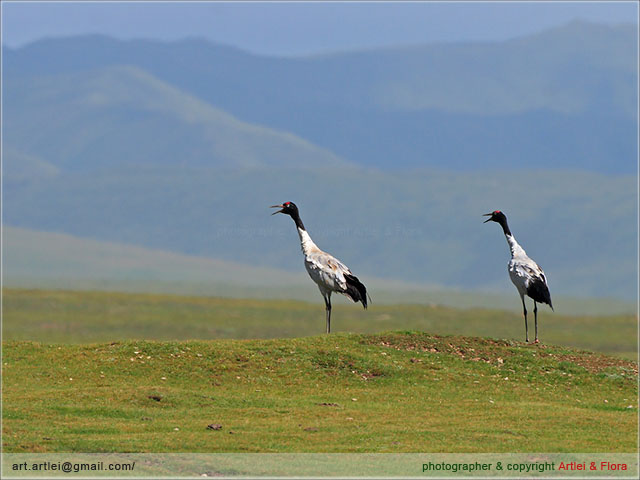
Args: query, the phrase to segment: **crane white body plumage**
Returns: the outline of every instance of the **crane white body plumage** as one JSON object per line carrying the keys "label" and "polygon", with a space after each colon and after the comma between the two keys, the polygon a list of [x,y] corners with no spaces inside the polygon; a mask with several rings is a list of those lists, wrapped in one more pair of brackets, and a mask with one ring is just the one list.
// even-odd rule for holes
{"label": "crane white body plumage", "polygon": [[512,235],[507,235],[507,241],[510,247],[511,253],[511,259],[508,264],[508,270],[510,278],[522,298],[527,295],[532,286],[538,282],[542,282],[548,288],[545,274],[541,267],[534,261],[528,257],[524,249],[520,246]]}
{"label": "crane white body plumage", "polygon": [[318,248],[306,231],[298,228],[298,233],[300,238],[305,267],[310,277],[317,285],[323,296],[332,292],[340,293],[350,298],[351,300],[356,301],[347,294],[347,281],[344,274],[353,275],[349,268],[336,258]]}

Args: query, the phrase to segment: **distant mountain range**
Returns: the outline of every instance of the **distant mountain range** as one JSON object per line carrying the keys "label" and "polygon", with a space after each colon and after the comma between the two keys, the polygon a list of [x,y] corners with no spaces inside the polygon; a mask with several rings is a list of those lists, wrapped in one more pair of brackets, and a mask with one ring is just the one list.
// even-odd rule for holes
{"label": "distant mountain range", "polygon": [[[319,155],[306,157],[285,142],[272,144],[263,136],[277,137],[277,131],[295,135],[298,147],[303,139],[351,163],[386,168],[427,166],[463,170],[494,168],[578,168],[607,173],[636,173],[637,91],[638,54],[636,25],[607,26],[574,21],[566,26],[503,42],[446,44],[381,49],[301,58],[264,57],[197,39],[168,43],[141,40],[125,41],[99,36],[46,39],[18,49],[4,49],[7,145],[26,154],[46,157],[40,146],[51,142],[65,153],[119,147],[116,153],[127,152],[132,161],[155,157],[162,151],[174,161],[193,166],[209,162],[216,165],[230,148],[240,164],[266,163],[251,153],[251,144],[261,149],[263,157],[294,155],[298,162],[321,162]],[[247,141],[250,129],[258,137],[239,153],[220,140],[232,131],[231,139]],[[59,138],[60,128],[78,126],[85,125],[73,139]],[[95,123],[69,106],[68,101],[96,119]],[[38,128],[41,142],[33,143],[30,129]],[[179,109],[168,111],[167,106],[180,104]],[[44,114],[56,113],[55,123]],[[175,147],[176,139],[184,139],[179,149]],[[42,122],[28,122],[34,116]]]}
{"label": "distant mountain range", "polygon": [[[37,105],[57,114],[57,120],[38,123],[42,142],[68,143],[72,140],[60,139],[56,125],[74,125],[73,120],[84,123],[66,103],[65,89],[78,102],[84,99],[87,113],[110,112],[110,126],[129,115],[123,131],[135,124],[130,136],[97,123],[92,127],[103,134],[105,143],[149,157],[168,145],[167,155],[187,164],[213,162],[211,129],[234,116],[243,122],[296,135],[351,162],[375,167],[424,166],[462,169],[578,167],[608,173],[634,173],[636,168],[637,86],[638,56],[635,25],[609,26],[578,22],[538,34],[497,43],[443,44],[382,49],[302,58],[264,57],[197,39],[168,43],[141,40],[121,41],[99,36],[46,39],[15,50],[4,49],[4,71],[8,145],[29,154],[43,154],[14,131],[29,130],[18,119],[42,116],[27,107]],[[121,91],[109,105],[98,101],[100,87]],[[151,118],[149,108],[157,114],[167,102],[182,103],[178,111]],[[77,147],[98,148],[89,136],[73,139]],[[258,140],[264,155],[281,153],[277,144],[267,148]],[[136,100],[147,102],[137,117],[130,118]],[[176,138],[184,138],[180,155],[170,147]],[[214,116],[219,120],[207,128],[202,122]],[[248,151],[244,161],[257,162]],[[20,117],[10,106],[19,105]]]}
{"label": "distant mountain range", "polygon": [[481,214],[500,208],[508,214],[512,229],[529,254],[546,269],[553,294],[634,299],[637,294],[637,47],[634,27],[574,23],[540,34],[498,43],[416,46],[300,58],[262,57],[195,39],[178,42],[121,41],[99,36],[45,39],[19,49],[3,49],[3,214],[5,224],[31,231],[55,232],[212,259],[211,268],[230,264],[299,272],[302,264],[295,229],[288,218],[270,216],[269,205],[289,200],[299,204],[304,221],[317,243],[349,264],[356,274],[389,281],[449,288],[510,290],[506,269],[508,250],[499,227],[482,224]]}

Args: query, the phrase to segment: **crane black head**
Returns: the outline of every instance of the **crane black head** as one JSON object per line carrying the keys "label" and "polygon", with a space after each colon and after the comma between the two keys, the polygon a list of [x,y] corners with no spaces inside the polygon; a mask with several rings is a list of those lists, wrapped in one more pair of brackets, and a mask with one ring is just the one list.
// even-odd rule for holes
{"label": "crane black head", "polygon": [[493,221],[498,223],[502,223],[502,221],[506,221],[506,216],[501,211],[497,210],[490,213],[482,215],[491,217],[484,222],[482,223],[488,223],[486,222]]}
{"label": "crane black head", "polygon": [[269,208],[281,208],[282,210],[277,211],[271,214],[274,215],[278,213],[281,213],[289,215],[293,217],[296,215],[299,215],[298,209],[296,205],[292,202],[286,202],[280,205],[274,205]]}
{"label": "crane black head", "polygon": [[304,225],[303,225],[299,215],[298,207],[292,202],[286,202],[280,205],[274,205],[269,208],[281,208],[281,210],[272,213],[273,216],[278,213],[282,213],[291,216],[295,223],[297,227],[304,229]]}
{"label": "crane black head", "polygon": [[490,213],[482,215],[490,217],[484,223],[491,221],[498,223],[502,226],[504,233],[511,236],[511,233],[508,226],[507,219],[506,215],[502,212],[497,210]]}

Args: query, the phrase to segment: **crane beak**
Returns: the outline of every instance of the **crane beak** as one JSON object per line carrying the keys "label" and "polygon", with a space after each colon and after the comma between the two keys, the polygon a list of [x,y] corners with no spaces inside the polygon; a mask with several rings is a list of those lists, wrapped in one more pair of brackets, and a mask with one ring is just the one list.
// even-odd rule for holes
{"label": "crane beak", "polygon": [[[487,216],[492,217],[492,213],[487,213],[489,214],[485,214],[482,216]],[[485,222],[482,223],[486,223],[492,220],[492,218],[487,219]]]}
{"label": "crane beak", "polygon": [[[284,206],[282,205],[273,205],[268,208],[284,208]],[[274,215],[278,213],[282,213],[284,211],[282,210],[278,210],[280,211],[273,212],[272,215]]]}

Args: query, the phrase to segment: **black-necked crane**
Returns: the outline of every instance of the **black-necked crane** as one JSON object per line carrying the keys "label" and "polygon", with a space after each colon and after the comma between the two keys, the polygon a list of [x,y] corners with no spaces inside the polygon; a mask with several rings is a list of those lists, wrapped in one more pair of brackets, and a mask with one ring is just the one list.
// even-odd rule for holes
{"label": "black-necked crane", "polygon": [[282,208],[271,215],[282,213],[290,216],[296,225],[304,258],[305,267],[310,277],[317,285],[325,301],[326,313],[326,333],[330,333],[331,308],[331,294],[335,292],[343,294],[354,302],[360,301],[365,309],[367,308],[367,291],[365,285],[361,283],[357,277],[353,275],[349,268],[336,258],[318,248],[307,232],[301,220],[297,206],[291,202],[286,202],[280,205],[275,205],[270,208]]}
{"label": "black-necked crane", "polygon": [[526,342],[529,342],[527,319],[527,311],[524,298],[525,294],[534,300],[535,333],[535,338],[534,343],[538,343],[537,306],[536,302],[547,304],[553,309],[551,298],[547,283],[546,277],[541,267],[534,261],[528,257],[525,251],[516,241],[509,228],[505,214],[497,210],[484,216],[490,216],[484,223],[491,221],[497,222],[501,225],[511,252],[511,259],[508,265],[508,271],[512,282],[518,291],[522,301],[525,324]]}

